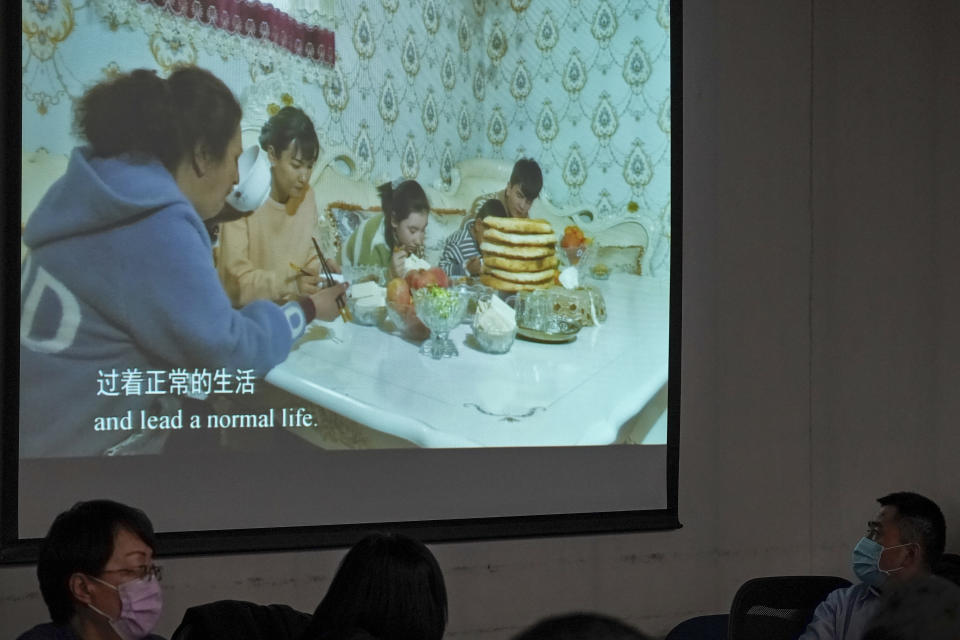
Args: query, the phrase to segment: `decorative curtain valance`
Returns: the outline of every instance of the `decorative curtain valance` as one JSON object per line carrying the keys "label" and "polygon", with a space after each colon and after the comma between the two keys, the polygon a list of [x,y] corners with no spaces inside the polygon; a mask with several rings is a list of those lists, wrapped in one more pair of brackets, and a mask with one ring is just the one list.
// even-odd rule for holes
{"label": "decorative curtain valance", "polygon": [[334,35],[332,31],[310,26],[300,22],[275,7],[253,0],[136,0],[142,4],[148,4],[174,15],[197,21],[202,24],[244,37],[270,41],[296,55],[308,58],[332,67],[335,61]]}
{"label": "decorative curtain valance", "polygon": [[141,29],[149,36],[151,50],[159,65],[167,70],[178,64],[196,64],[196,52],[199,48],[223,59],[240,59],[265,69],[283,68],[307,82],[322,86],[336,59],[334,31],[299,21],[279,9],[255,0],[92,0],[92,5],[113,30],[123,25]]}

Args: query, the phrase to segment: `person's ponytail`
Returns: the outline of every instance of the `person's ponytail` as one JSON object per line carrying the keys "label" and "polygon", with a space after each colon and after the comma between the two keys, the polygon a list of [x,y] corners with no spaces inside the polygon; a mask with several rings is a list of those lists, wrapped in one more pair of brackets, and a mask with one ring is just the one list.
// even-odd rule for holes
{"label": "person's ponytail", "polygon": [[396,241],[392,222],[394,221],[393,208],[393,202],[394,190],[391,182],[387,182],[380,185],[377,189],[380,198],[384,221],[384,234],[386,244],[391,251],[394,249]]}

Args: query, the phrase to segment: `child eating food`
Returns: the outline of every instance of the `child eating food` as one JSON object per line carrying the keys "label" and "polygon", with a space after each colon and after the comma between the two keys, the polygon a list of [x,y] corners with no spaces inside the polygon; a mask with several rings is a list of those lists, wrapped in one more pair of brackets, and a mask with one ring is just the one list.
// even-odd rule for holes
{"label": "child eating food", "polygon": [[340,250],[339,262],[345,265],[371,265],[388,269],[391,277],[401,277],[406,273],[405,261],[412,256],[422,257],[430,206],[423,188],[413,180],[381,184],[378,188],[383,212],[368,219],[353,232]]}
{"label": "child eating food", "polygon": [[484,220],[489,216],[504,217],[508,216],[506,209],[499,199],[489,199],[481,206],[474,218],[468,220],[455,232],[447,239],[438,265],[450,276],[480,276],[482,269],[482,257],[479,247],[479,243],[485,228]]}

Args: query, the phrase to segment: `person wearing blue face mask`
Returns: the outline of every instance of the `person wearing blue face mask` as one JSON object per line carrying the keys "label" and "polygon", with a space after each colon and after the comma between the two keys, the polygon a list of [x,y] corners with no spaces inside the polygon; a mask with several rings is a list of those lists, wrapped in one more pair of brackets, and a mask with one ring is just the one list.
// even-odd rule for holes
{"label": "person wearing blue face mask", "polygon": [[945,520],[941,510],[932,500],[913,492],[896,492],[878,499],[881,508],[875,519],[869,521],[866,534],[855,544],[852,555],[852,568],[860,583],[850,587],[834,590],[816,609],[800,640],[860,640],[864,635],[878,606],[881,593],[890,586],[903,584],[931,574],[931,569],[938,562],[944,551],[946,532]]}
{"label": "person wearing blue face mask", "polygon": [[56,518],[40,547],[37,568],[40,589],[53,622],[38,625],[21,635],[18,640],[163,640],[152,633],[162,612],[161,569],[153,563],[155,541],[152,523],[141,510],[109,500],[94,500],[79,503]]}

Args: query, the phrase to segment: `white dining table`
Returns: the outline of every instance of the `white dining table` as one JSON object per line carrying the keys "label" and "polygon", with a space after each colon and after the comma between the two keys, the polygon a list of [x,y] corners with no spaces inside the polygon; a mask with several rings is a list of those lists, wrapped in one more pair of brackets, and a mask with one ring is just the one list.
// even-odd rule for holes
{"label": "white dining table", "polygon": [[287,359],[268,373],[266,380],[277,387],[366,426],[427,448],[599,445],[615,443],[622,426],[638,414],[667,386],[669,342],[669,280],[614,272],[606,281],[588,280],[586,284],[599,289],[607,304],[607,321],[597,326],[583,327],[572,343],[546,344],[517,339],[508,353],[497,355],[481,352],[473,339],[469,324],[461,324],[449,334],[460,355],[438,360],[419,354],[419,344],[389,330],[390,325],[366,326],[345,322],[317,323],[294,348]]}

